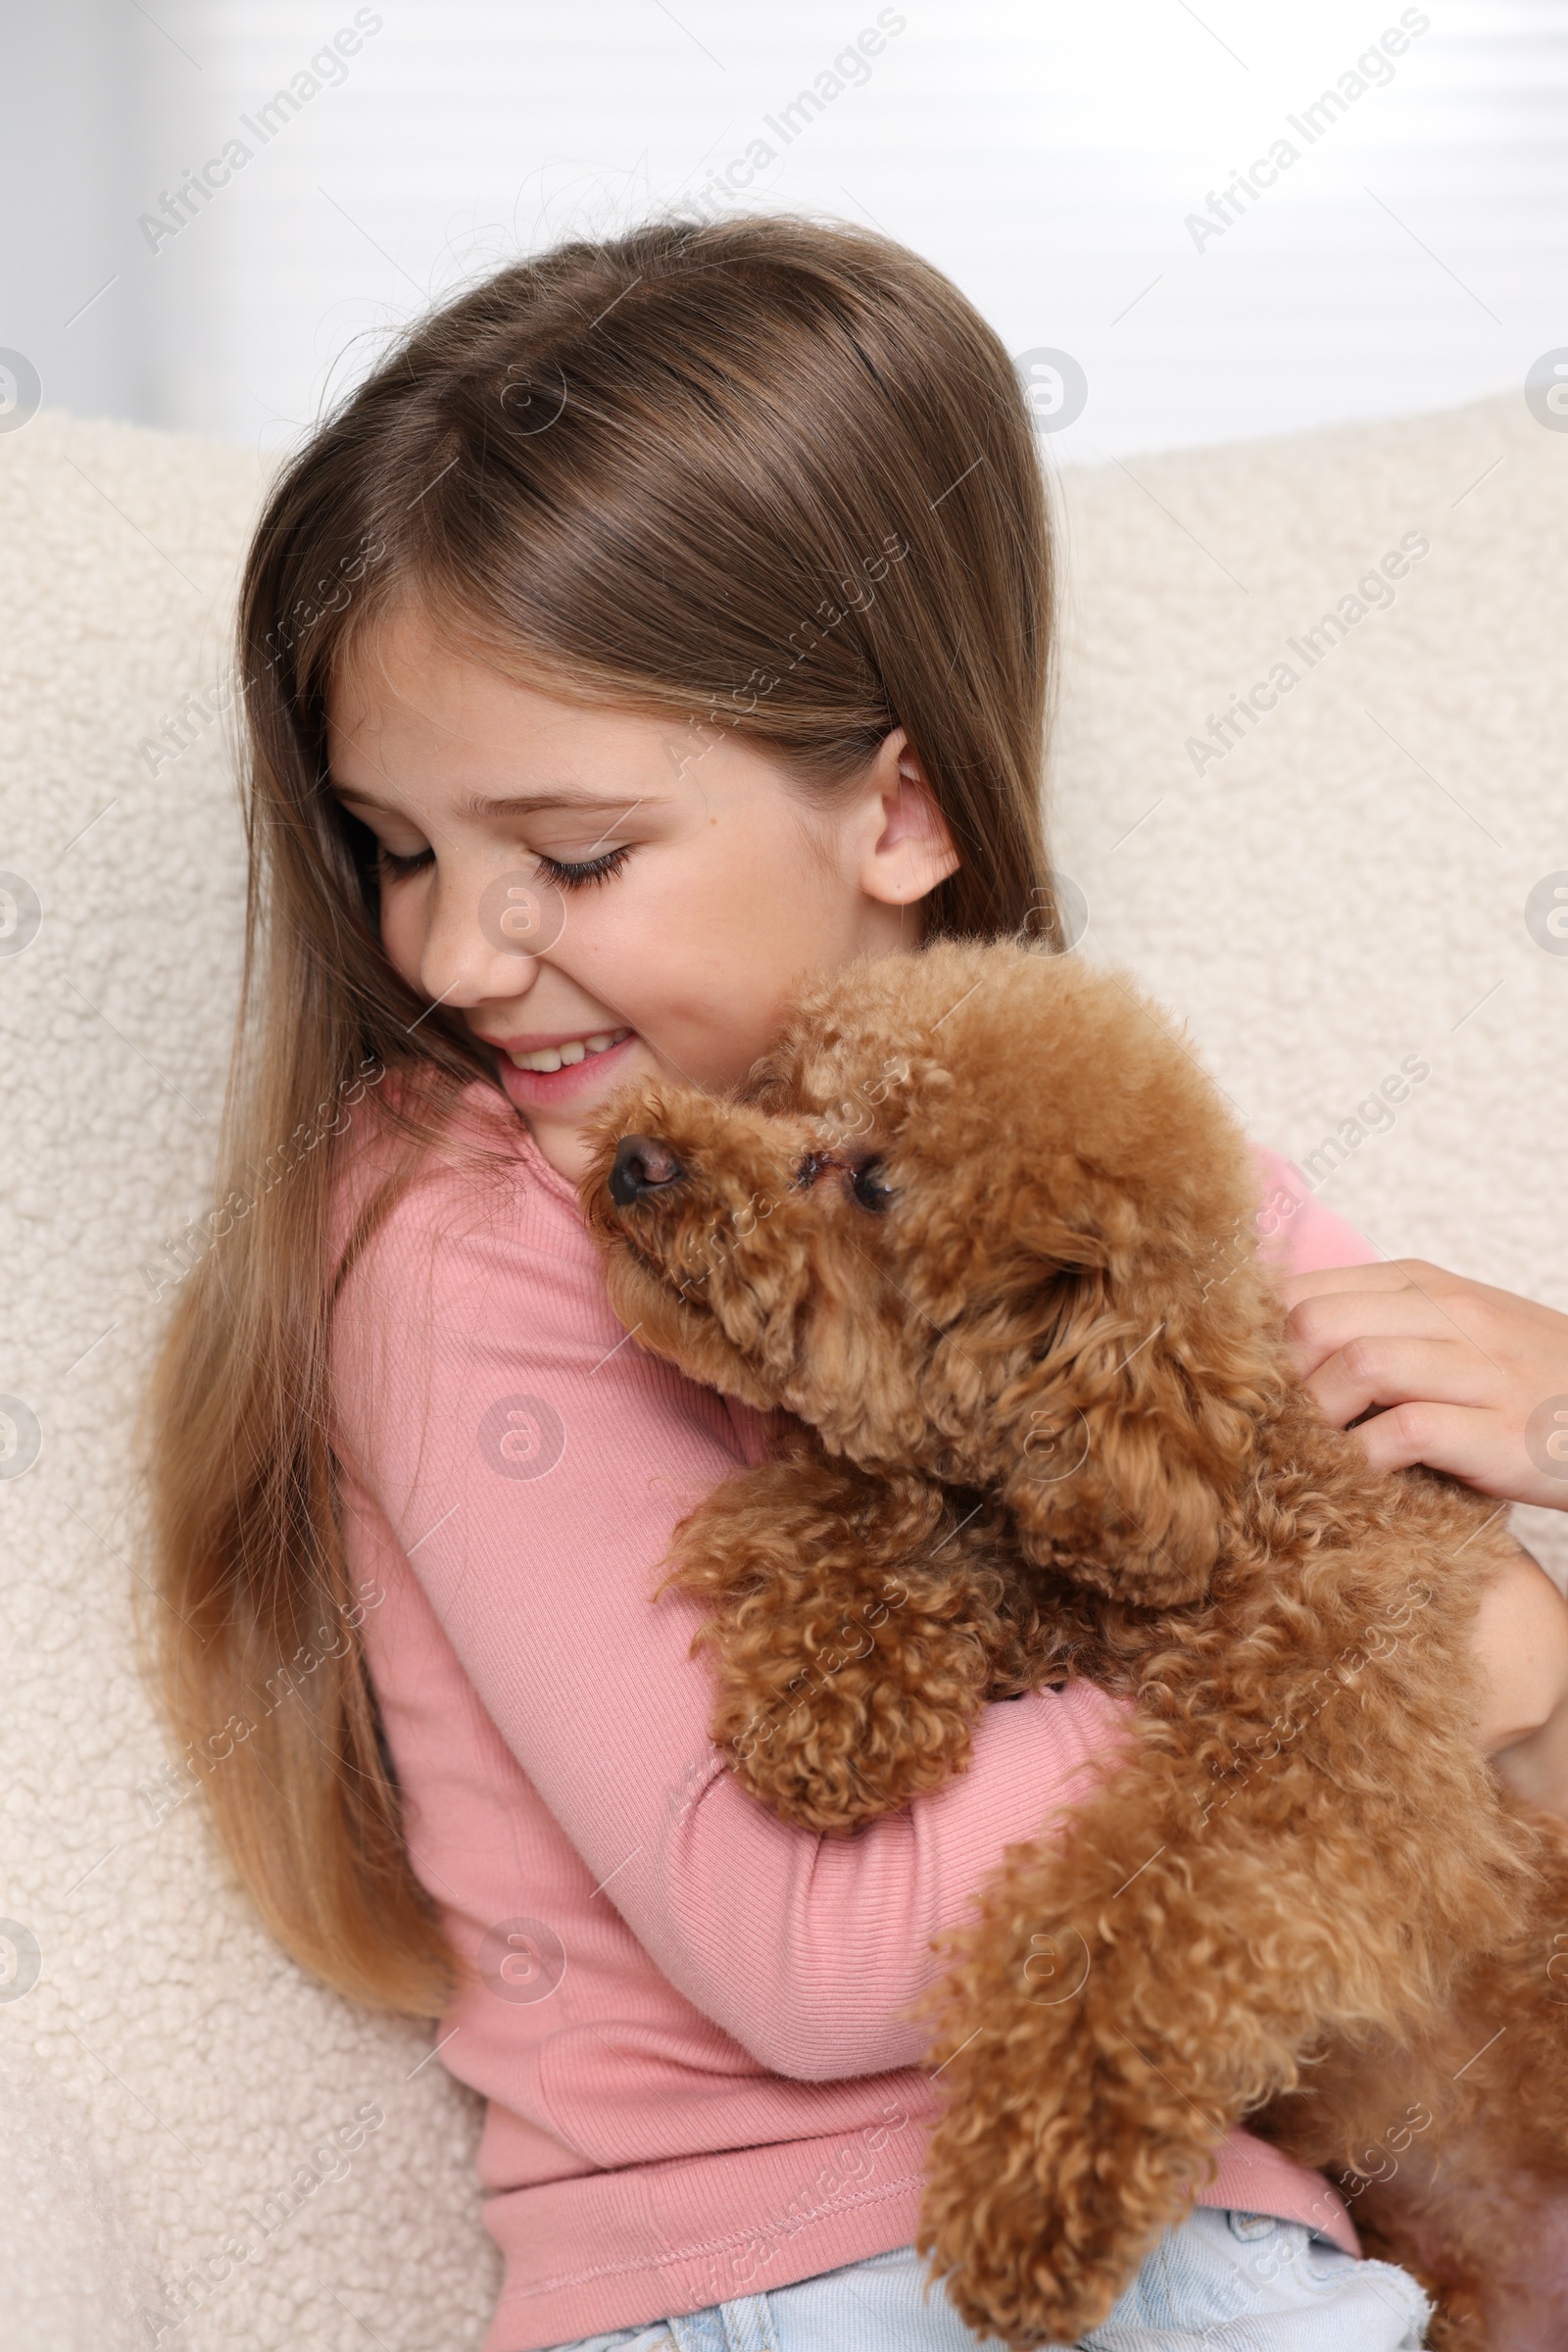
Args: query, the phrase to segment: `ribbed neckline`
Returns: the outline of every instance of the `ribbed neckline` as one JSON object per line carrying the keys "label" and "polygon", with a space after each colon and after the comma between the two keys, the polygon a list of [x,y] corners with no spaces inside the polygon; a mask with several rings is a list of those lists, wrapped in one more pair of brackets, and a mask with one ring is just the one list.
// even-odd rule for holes
{"label": "ribbed neckline", "polygon": [[485,1112],[487,1133],[494,1133],[493,1118],[494,1106],[498,1100],[511,1113],[515,1123],[515,1153],[519,1162],[539,1186],[568,1209],[587,1240],[586,1226],[575,1186],[549,1162],[538,1146],[524,1118],[500,1086],[476,1077],[463,1092],[459,1102],[472,1110]]}

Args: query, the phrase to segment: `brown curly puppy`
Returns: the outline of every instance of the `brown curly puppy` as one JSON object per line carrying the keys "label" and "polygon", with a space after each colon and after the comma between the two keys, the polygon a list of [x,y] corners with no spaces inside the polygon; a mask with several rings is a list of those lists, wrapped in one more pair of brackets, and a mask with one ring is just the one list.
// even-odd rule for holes
{"label": "brown curly puppy", "polygon": [[1241,1129],[1167,1022],[1123,976],[1021,947],[945,943],[857,964],[803,996],[777,1048],[735,1100],[653,1082],[608,1106],[582,1200],[607,1252],[612,1301],[639,1341],[710,1386],[798,1418],[775,1459],[718,1489],[678,1531],[675,1575],[710,1599],[716,1737],[760,1800],[818,1831],[845,1831],[961,1771],[986,1698],[1079,1673],[1137,1698],[1125,1750],[1040,1842],[1010,1846],[929,2002],[948,2097],[934,2135],[918,2240],[970,2328],[1015,2344],[1071,2343],[1102,2320],[1241,2118],[1345,2182],[1366,2245],[1409,2266],[1440,2300],[1434,2346],[1563,2341],[1565,2303],[1524,2308],[1518,2237],[1568,2180],[1568,2009],[1548,1968],[1568,1940],[1568,1859],[1562,1824],[1512,1803],[1479,1752],[1469,1635],[1481,1587],[1508,1548],[1500,1506],[1435,1473],[1373,1474],[1353,1437],[1326,1425],[1290,1371],[1281,1302],[1254,1251],[1255,1175]]}

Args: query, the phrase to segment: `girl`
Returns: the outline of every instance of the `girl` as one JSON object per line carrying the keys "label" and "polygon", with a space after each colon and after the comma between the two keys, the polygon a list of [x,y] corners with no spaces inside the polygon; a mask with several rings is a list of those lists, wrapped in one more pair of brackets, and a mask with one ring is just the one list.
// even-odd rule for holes
{"label": "girl", "polygon": [[[663,1070],[722,1090],[766,1047],[796,975],[944,933],[1061,935],[1038,815],[1052,581],[1046,506],[1025,404],[1002,345],[946,278],[869,233],[778,219],[648,226],[511,268],[419,324],[318,432],[273,489],[247,564],[241,622],[251,745],[249,951],[216,1248],[183,1291],[152,1400],[168,1709],[182,1736],[238,1717],[240,1745],[210,1787],[218,1828],[270,1927],[307,1968],[366,2003],[439,2018],[442,2063],[489,2101],[478,2161],[506,2280],[483,2352],[620,2346],[947,2347],[974,2342],[911,2251],[932,2085],[906,2006],[937,1969],[929,1948],[1011,1840],[1034,1834],[1118,1717],[1087,1684],[991,1705],[963,1778],[846,1842],[784,1827],[741,1792],[706,1735],[709,1691],[685,1596],[649,1597],[675,1521],[709,1485],[766,1450],[759,1417],[643,1355],[611,1316],[574,1193],[583,1113],[630,1077]],[[1388,2349],[1420,2342],[1425,2298],[1404,2273],[1365,2260],[1338,2191],[1238,2131],[1193,2214],[1152,2254],[1096,2345]],[[1510,1431],[1524,1417],[1454,1337],[1476,1293],[1438,1302],[1453,1371],[1416,1357],[1431,1269],[1323,1275],[1297,1319],[1328,1411],[1436,1396]],[[1568,1686],[1568,1608],[1524,1556],[1484,1627],[1496,1704],[1480,1736],[1552,1789],[1558,1703]],[[1298,1277],[1374,1254],[1264,1154],[1259,1171]],[[1525,1387],[1568,1389],[1567,1326],[1553,1317]],[[1504,1322],[1487,1360],[1526,1362],[1520,1323]],[[1402,1458],[1446,1458],[1414,1423]]]}

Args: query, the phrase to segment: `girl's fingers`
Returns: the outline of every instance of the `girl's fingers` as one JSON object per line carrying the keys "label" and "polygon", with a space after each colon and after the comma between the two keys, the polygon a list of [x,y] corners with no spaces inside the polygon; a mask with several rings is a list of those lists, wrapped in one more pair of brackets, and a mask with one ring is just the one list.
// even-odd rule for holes
{"label": "girl's fingers", "polygon": [[1376,1296],[1405,1291],[1424,1298],[1439,1311],[1472,1311],[1470,1320],[1503,1330],[1532,1326],[1542,1333],[1551,1331],[1561,1340],[1568,1332],[1568,1316],[1545,1304],[1418,1259],[1396,1259],[1370,1264],[1293,1273],[1273,1269],[1274,1286],[1290,1308],[1303,1301],[1335,1294]]}
{"label": "girl's fingers", "polygon": [[1507,1402],[1506,1383],[1473,1349],[1453,1341],[1381,1331],[1371,1336],[1357,1336],[1324,1359],[1303,1383],[1327,1420],[1342,1429],[1364,1413],[1420,1401],[1484,1410],[1501,1410]]}
{"label": "girl's fingers", "polygon": [[1381,1260],[1373,1263],[1300,1271],[1277,1270],[1274,1277],[1277,1288],[1295,1297],[1310,1296],[1323,1291],[1357,1288],[1389,1290],[1408,1286],[1411,1275],[1404,1269],[1418,1261]]}
{"label": "girl's fingers", "polygon": [[1361,1443],[1371,1466],[1380,1471],[1402,1470],[1418,1463],[1448,1474],[1499,1499],[1499,1508],[1514,1500],[1560,1504],[1563,1495],[1535,1470],[1516,1434],[1499,1413],[1419,1399],[1378,1413],[1350,1433]]}
{"label": "girl's fingers", "polygon": [[1285,1328],[1298,1377],[1305,1380],[1336,1354],[1356,1344],[1389,1337],[1424,1338],[1468,1346],[1483,1364],[1488,1353],[1484,1335],[1475,1327],[1481,1321],[1473,1301],[1443,1302],[1412,1287],[1375,1291],[1331,1291],[1304,1298],[1290,1307]]}
{"label": "girl's fingers", "polygon": [[1568,1509],[1568,1315],[1417,1259],[1272,1276],[1287,1308],[1286,1331],[1296,1371],[1327,1419],[1341,1428],[1350,1424],[1374,1468],[1393,1471],[1423,1463],[1505,1499]]}

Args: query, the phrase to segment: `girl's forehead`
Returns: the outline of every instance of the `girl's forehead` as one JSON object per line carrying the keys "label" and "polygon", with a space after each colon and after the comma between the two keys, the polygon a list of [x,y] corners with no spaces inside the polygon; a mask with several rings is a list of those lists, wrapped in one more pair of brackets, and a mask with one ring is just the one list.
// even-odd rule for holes
{"label": "girl's forehead", "polygon": [[348,633],[340,649],[326,692],[331,723],[344,726],[373,714],[383,725],[392,721],[449,723],[461,715],[471,726],[482,726],[488,714],[514,713],[519,701],[527,702],[537,722],[556,712],[566,716],[568,707],[543,674],[518,658],[502,666],[493,653],[452,628],[438,627],[419,605],[406,601]]}
{"label": "girl's forehead", "polygon": [[491,823],[563,810],[598,814],[607,822],[634,803],[647,820],[697,798],[720,808],[741,798],[752,806],[773,773],[765,757],[734,741],[705,746],[703,758],[692,752],[686,723],[670,712],[565,699],[540,678],[500,671],[481,649],[462,647],[428,628],[408,626],[367,631],[326,696],[331,785],[347,801],[396,808],[430,804],[432,794],[454,813]]}
{"label": "girl's forehead", "polygon": [[[493,650],[437,627],[419,608],[411,605],[366,625],[345,644],[325,696],[332,784],[345,794],[380,799],[385,781],[450,782],[486,801],[530,799],[537,805],[608,803],[619,792],[661,804],[692,797],[753,797],[770,784],[794,806],[801,799],[769,751],[728,731],[696,726],[677,711],[570,695],[561,681],[520,655],[502,668]],[[486,814],[524,813],[496,807]]]}
{"label": "girl's forehead", "polygon": [[399,614],[382,626],[368,625],[348,645],[329,684],[325,703],[335,763],[353,757],[353,747],[396,743],[421,758],[498,763],[512,771],[612,748],[623,759],[653,723],[643,714],[564,697],[555,682],[520,660],[502,668],[491,652],[433,629],[422,617]]}

